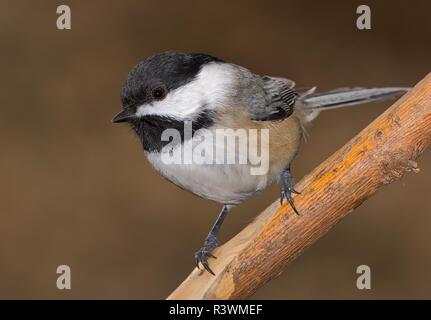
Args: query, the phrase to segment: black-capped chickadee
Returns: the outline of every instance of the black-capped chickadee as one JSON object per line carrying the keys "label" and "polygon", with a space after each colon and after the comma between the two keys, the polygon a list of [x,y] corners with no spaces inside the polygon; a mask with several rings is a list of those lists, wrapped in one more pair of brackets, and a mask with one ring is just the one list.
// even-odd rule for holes
{"label": "black-capped chickadee", "polygon": [[[160,174],[175,184],[204,198],[223,204],[223,208],[204,242],[203,247],[195,253],[196,265],[202,265],[208,272],[213,273],[208,264],[208,260],[218,243],[216,236],[225,217],[231,208],[261,191],[276,181],[281,181],[281,204],[285,198],[297,214],[292,195],[297,194],[290,169],[290,164],[298,151],[304,130],[304,125],[314,119],[322,110],[393,98],[406,92],[409,88],[345,88],[323,93],[315,93],[315,88],[296,91],[294,81],[283,78],[256,75],[247,69],[206,54],[195,53],[165,52],[150,57],[137,64],[130,72],[124,84],[121,97],[123,110],[112,119],[114,123],[127,122],[136,133],[141,141],[148,160]],[[247,153],[245,161],[231,163],[204,161],[203,163],[167,161],[168,156],[184,160],[184,147],[189,146],[193,150],[199,143],[208,146],[205,160],[222,149],[222,157],[231,155],[242,156]],[[219,129],[224,130],[225,137],[236,139],[238,129],[266,131],[266,135],[260,135],[254,145],[246,134],[248,148],[226,147],[225,139],[214,139]],[[250,170],[256,166],[257,148],[265,143],[268,147],[268,162],[265,170],[256,175]],[[177,130],[179,139],[168,139],[163,135],[170,130]],[[186,134],[186,122],[190,127],[190,133]],[[211,137],[206,143],[200,138]]]}

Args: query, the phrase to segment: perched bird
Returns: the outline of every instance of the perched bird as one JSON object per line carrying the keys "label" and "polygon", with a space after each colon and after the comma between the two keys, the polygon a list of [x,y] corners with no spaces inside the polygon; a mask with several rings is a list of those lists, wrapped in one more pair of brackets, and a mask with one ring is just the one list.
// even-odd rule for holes
{"label": "perched bird", "polygon": [[[223,221],[231,208],[261,191],[276,181],[281,181],[281,204],[285,198],[297,214],[292,194],[297,194],[290,169],[292,161],[299,149],[305,125],[312,120],[323,110],[348,106],[396,97],[405,93],[409,89],[404,87],[367,89],[363,88],[345,88],[323,93],[316,93],[314,88],[306,90],[297,90],[293,81],[283,78],[257,75],[245,68],[206,54],[173,52],[169,51],[149,57],[137,64],[130,72],[123,86],[121,97],[123,110],[112,119],[114,123],[127,122],[141,140],[146,157],[154,168],[163,176],[175,184],[201,197],[221,203],[223,207],[201,248],[194,254],[197,266],[202,265],[208,272],[213,273],[208,264],[208,258],[213,256],[212,251],[218,245],[217,234]],[[267,138],[260,138],[262,143],[267,142],[269,159],[267,170],[260,174],[251,174],[250,169],[254,166],[252,156],[247,154],[245,163],[182,163],[165,161],[163,156],[183,153],[187,144],[193,149],[196,145],[194,141],[197,136],[206,137],[219,129],[233,129],[227,135],[235,135],[235,129],[246,129],[267,130]],[[238,148],[226,148],[225,141],[211,141],[210,149],[240,156],[245,150]],[[173,144],[162,135],[169,129],[178,130],[180,139]],[[185,134],[186,122],[191,125],[191,134]]]}

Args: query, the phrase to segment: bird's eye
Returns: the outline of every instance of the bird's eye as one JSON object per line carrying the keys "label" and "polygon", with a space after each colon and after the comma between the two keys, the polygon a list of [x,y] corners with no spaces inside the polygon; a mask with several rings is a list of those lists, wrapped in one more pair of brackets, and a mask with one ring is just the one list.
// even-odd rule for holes
{"label": "bird's eye", "polygon": [[165,89],[161,87],[157,87],[152,90],[152,95],[154,99],[159,100],[163,99],[166,95],[166,91]]}

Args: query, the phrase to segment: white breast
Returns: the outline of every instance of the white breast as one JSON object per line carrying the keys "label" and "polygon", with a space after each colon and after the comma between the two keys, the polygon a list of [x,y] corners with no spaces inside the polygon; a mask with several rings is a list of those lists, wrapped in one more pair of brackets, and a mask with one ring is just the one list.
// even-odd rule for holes
{"label": "white breast", "polygon": [[[250,164],[216,164],[214,160],[212,164],[201,164],[191,163],[187,164],[183,162],[167,163],[165,157],[168,153],[171,158],[181,159],[184,154],[184,150],[189,150],[197,147],[191,138],[182,145],[178,145],[172,148],[165,147],[160,153],[152,152],[146,154],[149,161],[156,170],[163,176],[184,189],[188,190],[201,197],[225,204],[237,204],[252,196],[257,192],[264,189],[272,182],[267,175],[251,175]],[[220,143],[215,142],[213,146],[215,151],[219,148],[221,148]],[[224,151],[229,152],[238,152],[238,150],[226,150],[223,144]],[[206,155],[212,159],[214,155]]]}

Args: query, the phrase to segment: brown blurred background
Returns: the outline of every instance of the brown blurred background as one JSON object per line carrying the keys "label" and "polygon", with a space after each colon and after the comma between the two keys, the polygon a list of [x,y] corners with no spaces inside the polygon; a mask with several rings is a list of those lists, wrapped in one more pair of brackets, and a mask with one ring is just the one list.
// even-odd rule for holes
{"label": "brown blurred background", "polygon": [[[206,52],[247,67],[257,73],[289,77],[302,86],[316,85],[322,90],[346,86],[398,86],[413,85],[430,71],[431,35],[430,2],[420,1],[399,2],[365,1],[372,8],[372,30],[359,31],[356,27],[356,8],[362,1],[118,1],[0,1],[0,146],[0,298],[113,298],[154,299],[165,298],[194,267],[193,254],[200,246],[221,207],[181,190],[160,177],[147,163],[138,141],[126,126],[112,125],[109,121],[120,108],[119,96],[122,83],[131,67],[149,55],[170,49]],[[350,215],[288,267],[286,271],[255,294],[254,298],[277,299],[316,298],[431,298],[431,202],[430,197],[431,155],[428,150],[419,161],[421,171],[385,188]],[[294,164],[294,174],[298,180],[346,142],[384,110],[391,103],[379,103],[351,109],[329,111],[322,114],[309,131],[310,137]],[[278,196],[279,186],[273,187],[235,209],[222,227],[221,240],[227,241]],[[72,268],[72,291],[59,291],[56,287],[56,267],[63,263]],[[70,5],[72,12],[72,31],[56,30],[56,7],[61,4]],[[356,266],[366,264],[372,268],[372,291],[356,290]]]}

